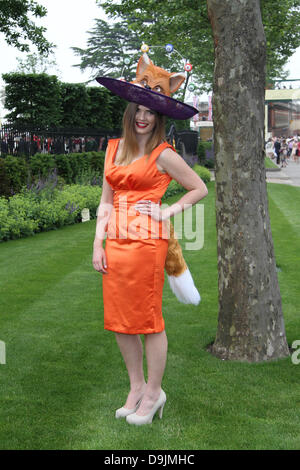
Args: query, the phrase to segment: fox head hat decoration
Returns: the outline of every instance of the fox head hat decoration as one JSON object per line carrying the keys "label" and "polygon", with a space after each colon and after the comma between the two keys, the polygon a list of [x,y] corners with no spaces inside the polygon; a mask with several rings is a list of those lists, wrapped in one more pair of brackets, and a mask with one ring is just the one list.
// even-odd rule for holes
{"label": "fox head hat decoration", "polygon": [[136,72],[136,77],[131,83],[123,80],[107,77],[96,77],[96,81],[107,88],[114,93],[128,101],[137,103],[174,119],[183,120],[188,119],[199,112],[197,109],[173,98],[169,95],[177,91],[185,79],[185,73],[171,73],[159,67],[156,67],[145,52],[139,59]]}
{"label": "fox head hat decoration", "polygon": [[136,73],[136,79],[131,82],[133,83],[142,86],[147,89],[169,96],[177,90],[185,80],[185,73],[171,73],[159,67],[155,66],[146,53],[140,57],[138,63]]}

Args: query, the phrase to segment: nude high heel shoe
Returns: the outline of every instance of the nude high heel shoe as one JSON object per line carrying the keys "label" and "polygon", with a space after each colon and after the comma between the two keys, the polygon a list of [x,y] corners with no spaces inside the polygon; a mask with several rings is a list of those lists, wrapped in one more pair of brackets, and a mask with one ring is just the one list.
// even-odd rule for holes
{"label": "nude high heel shoe", "polygon": [[166,396],[165,392],[161,389],[160,395],[149,414],[142,416],[137,415],[135,412],[131,414],[126,417],[126,421],[130,424],[141,425],[147,424],[151,424],[154,416],[157,411],[159,410],[159,418],[162,419],[163,411],[164,406],[166,402]]}
{"label": "nude high heel shoe", "polygon": [[126,418],[127,416],[136,412],[141,402],[142,398],[137,402],[136,406],[132,409],[130,409],[123,407],[116,410],[115,417],[118,419],[122,418]]}

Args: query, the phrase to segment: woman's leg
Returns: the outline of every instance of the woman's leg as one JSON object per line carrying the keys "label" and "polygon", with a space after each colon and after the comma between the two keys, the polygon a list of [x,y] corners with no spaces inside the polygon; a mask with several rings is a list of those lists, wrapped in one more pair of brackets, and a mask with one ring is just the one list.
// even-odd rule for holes
{"label": "woman's leg", "polygon": [[167,351],[167,346],[168,346],[166,333],[164,331],[160,333],[145,335],[145,347],[148,371],[148,379],[145,391],[141,404],[136,413],[139,415],[146,415],[150,412],[160,395],[161,385],[166,363]]}
{"label": "woman's leg", "polygon": [[145,388],[145,382],[143,368],[143,348],[141,339],[139,335],[131,335],[115,333],[116,339],[128,371],[130,382],[130,391],[125,404],[124,407],[130,409],[134,408],[142,396]]}

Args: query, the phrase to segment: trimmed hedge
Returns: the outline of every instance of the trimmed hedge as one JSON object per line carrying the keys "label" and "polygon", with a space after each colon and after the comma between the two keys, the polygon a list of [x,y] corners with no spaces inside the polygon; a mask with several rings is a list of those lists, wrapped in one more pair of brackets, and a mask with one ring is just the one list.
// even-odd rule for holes
{"label": "trimmed hedge", "polygon": [[206,168],[197,164],[193,166],[193,170],[197,173],[204,182],[204,183],[208,183],[211,179],[211,175],[210,171]]}
{"label": "trimmed hedge", "polygon": [[103,174],[104,166],[105,152],[103,151],[98,152],[92,151],[93,152],[74,153],[57,155],[41,154],[36,154],[30,157],[29,164],[31,175],[35,180],[38,178],[46,178],[52,169],[57,168],[57,172],[58,176],[62,177],[67,184],[76,183],[76,178],[80,177],[83,174],[90,171]]}
{"label": "trimmed hedge", "polygon": [[94,179],[98,180],[103,173],[104,167],[105,151],[97,152],[93,151],[89,152],[57,155],[47,154],[36,154],[30,157],[28,162],[23,157],[8,156],[4,158],[0,158],[0,196],[10,197],[14,194],[18,193],[26,183],[29,187],[42,179],[47,179],[49,175],[55,170],[58,176],[67,184],[74,184],[88,180],[89,183]]}
{"label": "trimmed hedge", "polygon": [[209,142],[199,141],[197,149],[198,159],[199,157],[199,162],[203,165],[208,168],[214,168],[214,158],[207,159],[207,151],[212,152],[213,143]]}
{"label": "trimmed hedge", "polygon": [[[91,152],[77,153],[53,155],[54,154],[36,154],[30,157],[28,162],[23,157],[8,156],[4,158],[0,158],[0,196],[9,197],[20,192],[24,184],[29,188],[37,184],[43,184],[54,172],[62,183],[70,184],[101,184],[104,167],[105,151],[97,152],[93,151]],[[206,182],[209,181],[210,175],[204,171],[204,167],[196,165],[192,168],[198,172],[197,168],[202,168],[201,172],[197,174]],[[174,193],[176,185],[172,182],[171,188]]]}
{"label": "trimmed hedge", "polygon": [[[186,191],[177,181],[173,180],[172,179],[162,199],[162,201],[164,201],[170,197],[182,192]],[[206,168],[201,166],[197,164],[198,165],[194,165],[193,169],[200,177],[204,182],[205,183],[209,182],[211,178],[211,176],[210,172]]]}
{"label": "trimmed hedge", "polygon": [[17,157],[12,156],[8,156],[5,159],[0,157],[0,195],[8,196],[12,194],[20,191],[22,187],[26,184],[28,177],[28,168],[25,160]]}

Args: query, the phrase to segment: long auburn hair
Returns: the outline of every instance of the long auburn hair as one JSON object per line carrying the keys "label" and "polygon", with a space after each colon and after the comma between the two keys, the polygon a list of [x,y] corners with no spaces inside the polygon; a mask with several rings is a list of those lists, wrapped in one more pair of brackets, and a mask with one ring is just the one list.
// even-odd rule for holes
{"label": "long auburn hair", "polygon": [[[122,132],[123,143],[119,158],[118,159],[118,164],[130,164],[138,152],[139,151],[135,130],[135,125],[136,113],[139,105],[135,103],[129,103],[126,108],[123,117],[123,134]],[[155,125],[149,138],[146,144],[145,153],[149,157],[152,151],[159,145],[166,140],[165,129],[165,116],[154,111],[155,117]]]}

